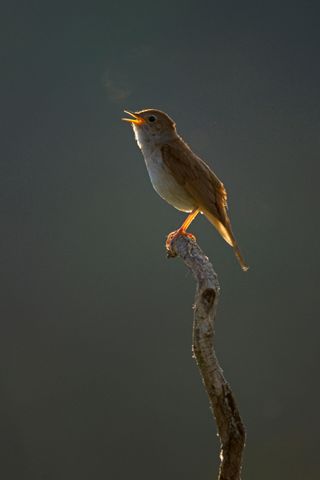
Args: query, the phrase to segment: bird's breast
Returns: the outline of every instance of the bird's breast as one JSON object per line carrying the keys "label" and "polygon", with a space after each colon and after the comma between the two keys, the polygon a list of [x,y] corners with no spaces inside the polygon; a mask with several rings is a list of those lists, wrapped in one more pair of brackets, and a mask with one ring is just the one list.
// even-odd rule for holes
{"label": "bird's breast", "polygon": [[170,204],[179,210],[187,212],[192,211],[196,206],[192,197],[188,193],[183,186],[178,183],[166,166],[163,160],[161,149],[160,147],[151,148],[151,146],[147,146],[147,148],[142,148],[143,154],[151,182],[154,188],[160,196]]}

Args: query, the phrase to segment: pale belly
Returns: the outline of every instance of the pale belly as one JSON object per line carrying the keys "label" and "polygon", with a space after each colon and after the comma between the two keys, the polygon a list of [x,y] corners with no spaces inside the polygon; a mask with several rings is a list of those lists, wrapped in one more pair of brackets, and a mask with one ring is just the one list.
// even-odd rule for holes
{"label": "pale belly", "polygon": [[159,195],[170,204],[180,211],[189,212],[195,209],[196,206],[192,198],[181,185],[177,183],[172,175],[168,171],[162,159],[161,150],[155,150],[148,155],[147,153],[143,152],[144,157],[151,182],[154,188]]}

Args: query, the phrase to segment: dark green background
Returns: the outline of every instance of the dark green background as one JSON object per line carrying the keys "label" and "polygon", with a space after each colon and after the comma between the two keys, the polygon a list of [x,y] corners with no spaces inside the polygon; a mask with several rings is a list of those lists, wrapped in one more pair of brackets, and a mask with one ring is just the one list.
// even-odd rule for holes
{"label": "dark green background", "polygon": [[1,417],[0,475],[4,480],[171,479],[214,479],[218,463],[218,441],[206,398],[190,351],[194,281],[181,262],[165,259],[164,236],[179,225],[185,217],[162,201],[153,190],[130,127],[120,121],[123,109],[161,108],[176,119],[179,131],[196,152],[211,164],[228,189],[230,212],[236,235],[251,269],[244,275],[230,250],[204,218],[198,218],[191,228],[218,271],[222,292],[216,327],[216,346],[224,371],[236,394],[248,434],[243,479],[313,480],[320,477],[319,442],[319,137],[320,119],[319,2],[217,2],[112,2],[104,1],[84,2],[2,2],[1,10],[1,321],[0,343]]}

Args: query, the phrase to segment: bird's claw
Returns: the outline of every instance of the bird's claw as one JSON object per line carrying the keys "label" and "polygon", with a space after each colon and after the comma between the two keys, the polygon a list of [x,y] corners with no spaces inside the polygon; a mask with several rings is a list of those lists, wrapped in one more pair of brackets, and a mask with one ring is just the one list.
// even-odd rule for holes
{"label": "bird's claw", "polygon": [[174,256],[171,247],[172,242],[180,235],[181,235],[185,236],[189,238],[193,241],[195,242],[196,241],[196,237],[192,234],[180,229],[177,230],[172,232],[168,234],[166,241],[166,249],[168,253],[168,256]]}

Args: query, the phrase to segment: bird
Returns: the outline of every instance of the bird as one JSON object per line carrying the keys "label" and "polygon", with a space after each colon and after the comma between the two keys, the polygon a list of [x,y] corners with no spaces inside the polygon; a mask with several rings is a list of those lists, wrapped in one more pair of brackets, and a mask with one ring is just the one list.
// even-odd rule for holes
{"label": "bird", "polygon": [[214,226],[225,241],[232,247],[240,265],[243,271],[247,271],[249,267],[244,260],[232,230],[228,214],[227,193],[224,185],[208,165],[200,157],[196,155],[178,133],[173,119],[166,113],[157,109],[149,108],[134,112],[123,110],[131,118],[121,118],[132,125],[137,143],[142,152],[152,185],[158,194],[167,202],[177,209],[188,214],[180,228],[168,234],[166,242],[166,249],[170,252],[171,243],[180,234],[196,240],[194,236],[186,230],[199,213],[203,214]]}

